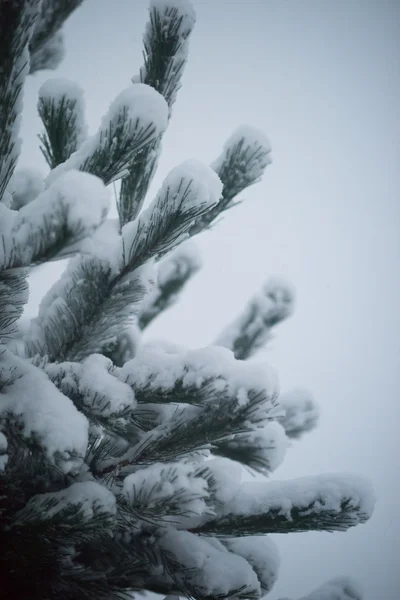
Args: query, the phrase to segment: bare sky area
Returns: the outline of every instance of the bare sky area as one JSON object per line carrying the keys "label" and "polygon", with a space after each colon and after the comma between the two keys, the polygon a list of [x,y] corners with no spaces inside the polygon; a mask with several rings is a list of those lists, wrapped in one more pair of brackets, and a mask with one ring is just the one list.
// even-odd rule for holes
{"label": "bare sky area", "polygon": [[[398,500],[399,484],[400,295],[400,206],[399,199],[400,123],[400,3],[396,0],[194,0],[197,20],[183,83],[163,146],[164,150],[150,198],[169,169],[191,156],[210,163],[219,153],[224,141],[239,124],[249,123],[268,133],[273,149],[273,160],[262,183],[246,191],[243,204],[227,213],[223,222],[211,232],[197,237],[205,265],[186,291],[179,305],[167,312],[148,331],[149,338],[166,338],[195,348],[212,342],[223,326],[238,313],[249,296],[273,273],[287,277],[298,291],[295,315],[276,329],[275,337],[260,357],[278,370],[283,391],[298,386],[310,388],[321,405],[322,419],[317,430],[292,446],[282,467],[273,476],[277,479],[332,472],[351,472],[371,478],[379,498],[373,520],[344,534],[314,533],[275,537],[282,559],[279,582],[269,596],[274,600],[284,595],[297,599],[331,577],[348,574],[359,580],[365,591],[365,600],[396,600],[400,597]],[[147,0],[86,0],[65,26],[67,57],[55,73],[41,72],[28,80],[22,134],[24,141],[21,165],[46,169],[35,138],[41,127],[36,114],[37,89],[47,77],[65,77],[76,81],[85,89],[89,129],[94,131],[113,98],[125,87],[141,65],[142,35],[147,18]],[[33,276],[31,310],[60,265],[37,271]]]}

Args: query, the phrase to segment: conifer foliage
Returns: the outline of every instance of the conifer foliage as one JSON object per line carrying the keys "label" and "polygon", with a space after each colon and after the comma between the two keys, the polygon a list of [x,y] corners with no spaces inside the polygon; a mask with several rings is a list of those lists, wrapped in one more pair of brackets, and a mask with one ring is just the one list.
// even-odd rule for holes
{"label": "conifer foliage", "polygon": [[[166,342],[151,346],[140,338],[148,325],[178,298],[181,291],[201,264],[191,239],[237,202],[238,194],[259,180],[270,162],[270,146],[264,135],[250,127],[240,127],[227,142],[219,157],[209,167],[191,159],[177,166],[167,176],[147,210],[141,208],[157,165],[163,133],[167,128],[185,67],[196,12],[187,0],[152,0],[144,38],[144,66],[112,103],[94,135],[87,137],[82,90],[75,83],[55,78],[41,86],[37,108],[43,123],[41,149],[50,169],[45,181],[33,171],[16,169],[20,143],[18,134],[25,77],[39,69],[56,67],[61,57],[61,25],[82,0],[0,0],[0,590],[4,599],[112,600],[131,597],[138,590],[205,600],[231,598],[256,599],[270,591],[276,579],[279,561],[276,548],[267,534],[312,531],[343,531],[369,519],[375,502],[369,484],[355,476],[335,475],[280,481],[265,478],[281,464],[290,438],[296,438],[315,426],[319,411],[310,393],[298,390],[280,397],[273,371],[247,359],[268,341],[272,328],[292,313],[294,298],[290,285],[271,278],[234,323],[225,328],[213,346],[193,351]],[[20,318],[28,298],[28,275],[34,265],[69,256],[68,268],[41,301],[38,315],[28,325]],[[361,598],[353,583],[343,578],[327,584],[308,599]],[[109,183],[119,181],[118,222],[107,218],[110,202]],[[242,466],[261,475],[252,484],[242,480]]]}

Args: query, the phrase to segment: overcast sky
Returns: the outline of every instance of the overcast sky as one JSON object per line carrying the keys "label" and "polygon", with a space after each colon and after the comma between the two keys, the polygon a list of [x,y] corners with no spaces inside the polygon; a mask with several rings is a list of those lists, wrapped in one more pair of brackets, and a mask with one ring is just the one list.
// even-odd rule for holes
{"label": "overcast sky", "polygon": [[[319,428],[292,447],[274,479],[332,472],[351,472],[371,478],[379,498],[373,520],[344,534],[314,533],[275,537],[282,559],[279,581],[270,596],[272,600],[285,595],[296,599],[326,580],[345,573],[354,577],[364,586],[366,600],[398,600],[400,592],[398,559],[400,555],[398,503],[399,485],[399,450],[398,446],[400,369],[399,314],[400,297],[399,176],[400,148],[400,1],[390,0],[196,0],[197,24],[191,40],[189,61],[164,145],[164,152],[152,190],[156,190],[165,174],[176,164],[192,156],[210,163],[237,125],[247,123],[261,128],[270,138],[274,156],[263,182],[245,192],[245,203],[229,212],[220,227],[198,238],[205,267],[188,288],[179,305],[164,315],[149,331],[149,337],[162,337],[193,347],[208,345],[270,274],[284,275],[298,290],[295,316],[276,329],[276,336],[261,357],[278,370],[283,391],[298,386],[310,388],[323,409]],[[86,0],[65,26],[67,57],[56,73],[42,72],[28,80],[25,98],[22,165],[45,169],[35,138],[41,127],[35,115],[38,88],[50,75],[76,80],[85,90],[89,128],[94,131],[112,99],[125,87],[141,65],[141,37],[147,17],[147,0]],[[40,270],[33,278],[32,307],[51,277]]]}

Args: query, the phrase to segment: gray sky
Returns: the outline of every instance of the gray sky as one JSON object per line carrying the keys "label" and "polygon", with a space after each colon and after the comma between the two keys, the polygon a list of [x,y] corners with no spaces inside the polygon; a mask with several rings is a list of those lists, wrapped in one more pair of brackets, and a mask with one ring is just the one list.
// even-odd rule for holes
{"label": "gray sky", "polygon": [[[331,577],[349,573],[365,587],[365,600],[399,600],[400,580],[395,555],[400,555],[397,497],[399,490],[397,436],[399,424],[400,350],[399,338],[400,264],[399,210],[400,113],[400,3],[396,0],[196,0],[197,24],[191,40],[189,61],[170,127],[165,137],[163,157],[152,190],[156,190],[168,170],[185,159],[195,157],[210,163],[235,127],[245,122],[263,129],[272,141],[273,161],[262,183],[246,191],[244,204],[228,213],[221,226],[198,238],[205,264],[177,307],[165,314],[149,331],[149,337],[164,337],[194,348],[209,344],[269,274],[281,274],[293,282],[297,291],[296,315],[276,329],[275,338],[262,356],[279,371],[282,390],[298,386],[311,388],[323,411],[319,429],[291,447],[275,479],[330,472],[352,472],[371,478],[379,498],[373,520],[344,534],[304,534],[276,537],[282,560],[279,582],[269,597],[299,597]],[[141,63],[141,39],[147,16],[147,0],[86,0],[66,26],[67,57],[55,74],[43,71],[29,80],[25,96],[24,143],[21,165],[45,168],[35,138],[41,127],[35,115],[38,86],[51,75],[73,79],[85,89],[89,128],[94,131],[110,102],[138,70]],[[32,307],[52,275],[41,271],[33,277]]]}

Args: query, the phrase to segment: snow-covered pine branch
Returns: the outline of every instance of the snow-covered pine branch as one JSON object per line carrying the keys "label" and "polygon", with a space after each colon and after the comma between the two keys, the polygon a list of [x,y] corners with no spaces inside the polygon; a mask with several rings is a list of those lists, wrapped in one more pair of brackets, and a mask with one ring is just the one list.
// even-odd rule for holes
{"label": "snow-covered pine branch", "polygon": [[77,471],[83,463],[88,440],[88,423],[84,415],[76,409],[70,399],[60,393],[43,372],[23,359],[17,357],[1,346],[0,355],[0,387],[1,393],[0,416],[2,427],[8,441],[8,453],[10,457],[10,469],[13,462],[21,459],[26,450],[28,462],[30,447],[34,455],[56,466],[65,473]]}
{"label": "snow-covered pine branch", "polygon": [[11,194],[12,198],[11,208],[14,210],[18,210],[29,203],[36,198],[39,194],[45,190],[45,184],[42,176],[40,172],[36,170],[28,168],[20,168],[15,170],[9,184],[8,190]]}
{"label": "snow-covered pine branch", "polygon": [[[140,304],[154,280],[153,270],[144,264],[158,258],[171,250],[182,241],[192,222],[220,201],[221,184],[215,172],[196,161],[187,161],[170,172],[153,202],[135,221],[124,226],[121,237],[117,231],[105,229],[102,238],[94,236],[90,249],[93,253],[74,259],[61,278],[50,290],[41,303],[38,316],[32,323],[32,327],[26,339],[30,354],[47,354],[51,360],[80,360],[92,353],[98,352],[115,338],[115,332],[129,326],[129,319],[139,310]],[[103,231],[97,230],[100,237]]]}
{"label": "snow-covered pine branch", "polygon": [[[187,58],[189,37],[195,23],[195,11],[188,0],[170,0],[166,1],[152,0],[149,7],[150,17],[146,27],[144,38],[144,64],[140,70],[139,75],[133,78],[134,86],[139,82],[149,85],[159,92],[166,100],[170,116],[178,92]],[[147,191],[156,169],[159,155],[161,138],[158,138],[135,155],[129,167],[127,175],[122,179],[118,207],[121,227],[137,217],[141,209]]]}
{"label": "snow-covered pine branch", "polygon": [[235,536],[314,531],[345,531],[349,528],[365,522],[369,519],[373,511],[375,499],[371,486],[363,479],[348,475],[321,475],[312,477],[305,477],[288,481],[280,481],[245,483],[223,505],[215,518],[195,529],[196,533],[215,536]]}
{"label": "snow-covered pine branch", "polygon": [[270,154],[271,150],[270,144],[264,133],[250,126],[240,126],[231,136],[224,145],[222,153],[211,165],[220,178],[223,184],[223,193],[221,201],[211,212],[195,222],[191,230],[191,235],[195,235],[207,227],[224,211],[236,204],[233,201],[235,197],[248,187],[260,181],[265,169],[271,162]]}
{"label": "snow-covered pine branch", "polygon": [[20,114],[22,107],[22,91],[25,79],[29,70],[29,57],[28,44],[31,37],[39,5],[39,0],[14,0],[10,2],[2,2],[0,17],[0,165],[0,203],[5,201],[4,194],[14,170],[20,150],[20,141],[18,137],[20,122]]}
{"label": "snow-covered pine branch", "polygon": [[110,196],[109,191],[98,177],[82,172],[71,170],[60,176],[53,184],[18,211],[13,230],[16,245],[20,248],[19,254],[23,265],[42,262],[72,252],[77,243],[94,232],[106,217],[110,203]]}
{"label": "snow-covered pine branch", "polygon": [[74,83],[63,79],[50,79],[43,84],[39,91],[38,112],[44,126],[44,131],[38,136],[42,143],[41,150],[51,170],[66,161],[82,144],[86,136],[87,128],[85,124],[83,90]]}
{"label": "snow-covered pine branch", "polygon": [[[256,365],[235,360],[232,353],[221,348],[206,348],[200,351],[181,352],[176,354],[161,353],[151,346],[138,352],[137,356],[115,372],[119,380],[129,385],[133,390],[138,407],[132,411],[132,419],[144,432],[137,444],[130,448],[125,455],[98,466],[97,470],[102,473],[111,472],[119,465],[141,465],[161,461],[175,460],[200,449],[218,447],[218,442],[237,433],[250,432],[273,417],[276,406],[277,389],[274,373]],[[269,466],[271,470],[278,465],[286,446],[286,437],[271,433],[275,448],[269,448]],[[162,413],[162,422],[157,424],[156,415],[163,405],[172,409]],[[148,416],[155,412],[153,422]],[[223,456],[223,445],[218,453]],[[140,419],[144,413],[145,420]]]}
{"label": "snow-covered pine branch", "polygon": [[278,552],[276,546],[268,536],[253,536],[249,537],[236,538],[232,537],[221,541],[230,552],[243,558],[250,564],[257,575],[261,590],[262,595],[268,594],[271,590],[277,579],[280,561]]}
{"label": "snow-covered pine branch", "polygon": [[176,302],[180,293],[188,281],[201,267],[201,259],[197,248],[192,240],[188,240],[180,245],[168,256],[159,263],[157,271],[157,282],[153,289],[145,298],[140,308],[140,312],[138,318],[138,324],[141,330],[145,329],[157,316]]}
{"label": "snow-covered pine branch", "polygon": [[228,348],[234,352],[236,358],[244,360],[250,357],[268,341],[271,329],[277,324],[292,314],[294,299],[294,291],[289,284],[278,278],[270,278],[258,293],[253,296],[245,308],[242,314],[222,331],[215,343]]}
{"label": "snow-covered pine branch", "polygon": [[194,535],[187,531],[168,530],[160,541],[161,554],[166,567],[166,572],[175,584],[177,589],[188,598],[195,598],[201,600],[211,600],[217,598],[235,598],[245,600],[254,600],[261,597],[261,587],[254,569],[242,556],[229,552],[223,544],[216,540]]}
{"label": "snow-covered pine branch", "polygon": [[258,427],[251,431],[230,436],[217,442],[213,446],[213,454],[226,457],[239,462],[255,471],[265,474],[273,472],[283,461],[288,444],[286,438],[285,431],[279,423],[272,421]]}
{"label": "snow-covered pine branch", "polygon": [[[363,600],[364,595],[359,585],[355,581],[348,577],[338,577],[327,582],[322,585],[309,594],[297,600]],[[282,598],[278,600],[290,600],[288,599]]]}
{"label": "snow-covered pine branch", "polygon": [[89,138],[64,162],[51,171],[46,182],[50,184],[63,173],[71,169],[77,169],[99,176],[107,185],[113,181],[122,177],[135,154],[158,137],[166,129],[168,116],[168,107],[162,96],[152,88],[144,84],[137,84],[122,91],[115,99],[104,117],[97,133]]}
{"label": "snow-covered pine branch", "polygon": [[40,11],[37,17],[32,37],[29,44],[30,58],[30,74],[42,69],[55,69],[59,64],[64,56],[62,26],[71,13],[82,4],[83,0],[41,0],[40,5]]}
{"label": "snow-covered pine branch", "polygon": [[284,415],[277,418],[285,430],[286,435],[290,438],[299,438],[305,433],[315,428],[318,423],[320,412],[319,408],[311,393],[307,390],[301,389],[295,389],[280,395],[279,400],[280,407],[284,411]]}

